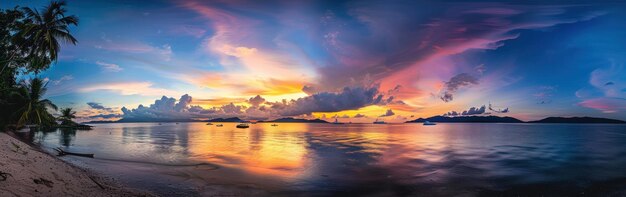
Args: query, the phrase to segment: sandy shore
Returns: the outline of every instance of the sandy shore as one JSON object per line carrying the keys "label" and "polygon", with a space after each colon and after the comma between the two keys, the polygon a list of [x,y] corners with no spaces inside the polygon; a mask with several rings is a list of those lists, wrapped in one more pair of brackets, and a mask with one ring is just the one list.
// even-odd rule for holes
{"label": "sandy shore", "polygon": [[150,194],[123,187],[113,181],[102,176],[98,176],[93,173],[71,165],[55,157],[40,151],[12,137],[5,133],[0,132],[0,196],[91,196],[151,196]]}

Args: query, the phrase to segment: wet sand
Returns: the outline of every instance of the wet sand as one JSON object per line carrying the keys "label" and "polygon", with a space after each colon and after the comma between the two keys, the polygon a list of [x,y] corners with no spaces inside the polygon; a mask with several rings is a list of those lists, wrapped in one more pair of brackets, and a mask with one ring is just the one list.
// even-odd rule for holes
{"label": "wet sand", "polygon": [[0,132],[0,196],[106,196],[152,196],[152,194],[121,186],[111,179],[74,166],[63,161],[38,149],[20,141],[5,133]]}

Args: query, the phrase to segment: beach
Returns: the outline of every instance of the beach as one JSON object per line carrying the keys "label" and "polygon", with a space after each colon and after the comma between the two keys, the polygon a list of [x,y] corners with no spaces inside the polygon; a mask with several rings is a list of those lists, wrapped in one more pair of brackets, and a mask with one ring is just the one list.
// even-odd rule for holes
{"label": "beach", "polygon": [[152,196],[148,193],[142,192],[121,186],[111,179],[77,167],[67,163],[53,156],[43,152],[38,149],[20,141],[11,136],[6,133],[0,133],[0,176],[0,196]]}

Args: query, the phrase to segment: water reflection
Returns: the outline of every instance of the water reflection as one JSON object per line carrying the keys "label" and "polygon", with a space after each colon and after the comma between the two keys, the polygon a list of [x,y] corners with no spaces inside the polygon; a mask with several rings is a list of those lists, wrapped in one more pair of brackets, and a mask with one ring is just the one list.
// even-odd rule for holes
{"label": "water reflection", "polygon": [[60,128],[58,129],[60,133],[59,144],[66,147],[69,147],[74,139],[76,135],[76,129],[64,128]]}
{"label": "water reflection", "polygon": [[[89,164],[108,171],[128,172],[119,168],[120,162],[138,162],[134,164],[124,164],[154,176],[177,176],[187,183],[197,186],[196,190],[200,193],[205,186],[215,184],[239,184],[269,190],[276,194],[291,195],[301,193],[327,195],[435,195],[439,196],[462,195],[575,195],[583,192],[594,194],[612,194],[623,191],[611,188],[616,185],[626,185],[626,126],[614,125],[583,125],[487,124],[442,124],[432,127],[413,124],[387,125],[356,124],[346,125],[284,123],[274,128],[269,124],[255,124],[247,129],[236,129],[234,124],[224,124],[224,128],[199,123],[171,124],[139,123],[135,124],[98,124],[93,131],[57,131],[50,133],[42,132],[26,136],[50,147],[63,146],[83,152],[95,153],[98,161],[117,161],[112,163],[93,162]],[[221,166],[218,170],[206,168],[172,167],[181,164],[194,164],[207,162]],[[159,183],[137,178],[139,182]],[[167,164],[165,168],[154,164]]]}

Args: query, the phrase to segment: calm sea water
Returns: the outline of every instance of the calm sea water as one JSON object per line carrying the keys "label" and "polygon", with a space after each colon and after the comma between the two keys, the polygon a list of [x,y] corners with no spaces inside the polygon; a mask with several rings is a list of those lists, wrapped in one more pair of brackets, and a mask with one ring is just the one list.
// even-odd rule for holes
{"label": "calm sea water", "polygon": [[332,195],[355,196],[519,196],[626,195],[626,125],[582,124],[439,124],[435,126],[424,126],[420,124],[389,124],[385,125],[359,124],[334,125],[330,124],[281,123],[276,128],[266,124],[253,124],[247,129],[237,129],[233,123],[224,123],[223,127],[201,123],[126,123],[122,124],[99,124],[91,131],[71,131],[37,132],[29,134],[32,140],[48,150],[57,147],[76,152],[95,153],[95,158],[63,157],[68,161],[111,176],[124,183],[163,195],[211,195],[328,196]]}

